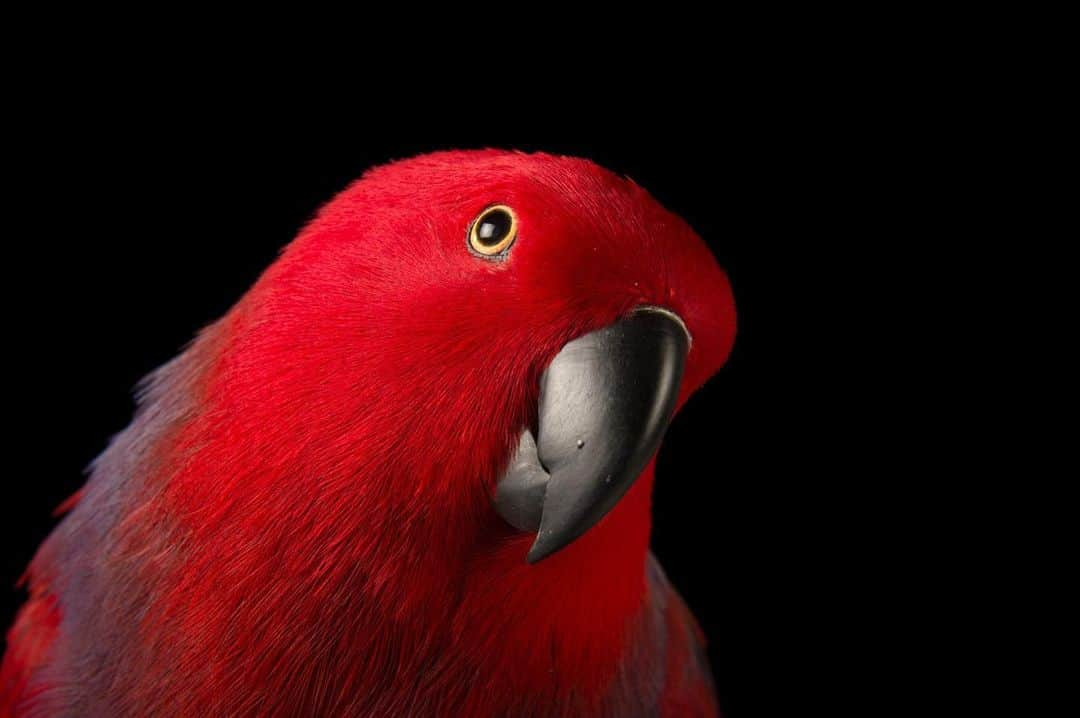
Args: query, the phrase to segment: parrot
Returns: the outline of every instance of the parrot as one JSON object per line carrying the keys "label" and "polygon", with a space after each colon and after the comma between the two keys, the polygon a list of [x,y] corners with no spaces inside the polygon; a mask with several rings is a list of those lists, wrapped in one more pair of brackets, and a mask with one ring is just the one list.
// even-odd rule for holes
{"label": "parrot", "polygon": [[234,306],[137,386],[134,418],[90,465],[84,486],[58,510],[63,517],[38,549],[21,582],[28,595],[10,627],[0,673],[0,718],[132,716],[717,716],[718,706],[702,630],[649,549],[656,453],[674,414],[725,362],[735,341],[735,302],[727,274],[699,235],[634,181],[583,158],[488,148],[439,151],[370,168],[315,213]]}

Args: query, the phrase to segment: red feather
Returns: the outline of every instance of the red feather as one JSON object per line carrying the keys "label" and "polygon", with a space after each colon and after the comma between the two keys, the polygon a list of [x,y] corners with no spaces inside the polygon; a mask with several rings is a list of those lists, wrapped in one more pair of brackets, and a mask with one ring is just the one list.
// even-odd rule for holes
{"label": "red feather", "polygon": [[[0,684],[0,715],[630,715],[646,710],[667,715],[714,715],[715,709],[692,618],[665,581],[647,576],[652,465],[607,518],[566,549],[535,566],[523,561],[532,537],[512,531],[491,510],[490,495],[520,430],[533,419],[539,373],[565,343],[645,303],[670,307],[684,319],[694,337],[679,404],[720,367],[734,341],[734,311],[728,280],[697,235],[635,184],[580,159],[486,151],[439,153],[372,170],[327,205],[235,307],[142,386],[137,417],[97,461],[79,502],[41,548],[30,569],[31,597],[11,631]],[[505,262],[483,261],[466,250],[466,230],[477,213],[495,201],[513,206],[520,219],[519,237]]]}

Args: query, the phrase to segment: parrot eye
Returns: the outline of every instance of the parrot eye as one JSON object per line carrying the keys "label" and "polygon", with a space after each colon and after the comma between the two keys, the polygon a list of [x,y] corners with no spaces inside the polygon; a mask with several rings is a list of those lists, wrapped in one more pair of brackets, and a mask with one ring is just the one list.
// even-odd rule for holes
{"label": "parrot eye", "polygon": [[468,238],[470,248],[477,253],[487,257],[491,257],[502,253],[514,242],[517,232],[517,217],[510,207],[503,205],[494,205],[484,210],[473,222],[470,228]]}

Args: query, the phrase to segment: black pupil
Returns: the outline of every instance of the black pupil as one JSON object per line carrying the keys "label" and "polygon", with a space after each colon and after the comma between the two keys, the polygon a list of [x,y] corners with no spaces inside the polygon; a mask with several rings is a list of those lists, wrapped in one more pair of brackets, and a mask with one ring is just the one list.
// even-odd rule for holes
{"label": "black pupil", "polygon": [[508,213],[502,210],[495,210],[485,215],[480,221],[476,234],[479,243],[487,247],[495,246],[505,238],[511,230],[512,220]]}

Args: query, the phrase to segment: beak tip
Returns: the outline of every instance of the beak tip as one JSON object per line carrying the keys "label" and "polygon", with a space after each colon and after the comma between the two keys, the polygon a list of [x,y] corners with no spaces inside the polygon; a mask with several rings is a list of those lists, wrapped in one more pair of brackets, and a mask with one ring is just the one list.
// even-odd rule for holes
{"label": "beak tip", "polygon": [[566,542],[553,541],[541,531],[537,536],[526,557],[527,564],[533,565],[548,557],[560,549]]}
{"label": "beak tip", "polygon": [[551,554],[540,544],[540,540],[538,538],[533,544],[526,557],[527,564],[534,565]]}

